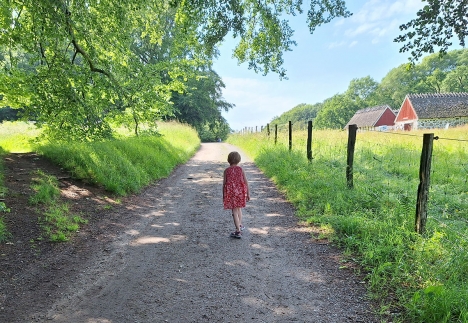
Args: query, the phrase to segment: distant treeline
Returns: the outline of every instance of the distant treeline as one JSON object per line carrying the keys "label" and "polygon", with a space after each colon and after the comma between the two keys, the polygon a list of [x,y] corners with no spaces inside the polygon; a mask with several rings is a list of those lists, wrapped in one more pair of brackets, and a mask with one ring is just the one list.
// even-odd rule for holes
{"label": "distant treeline", "polygon": [[404,64],[390,70],[380,83],[369,76],[353,79],[344,93],[337,94],[319,103],[311,104],[302,103],[272,120],[271,123],[282,124],[290,121],[294,123],[314,120],[314,128],[329,129],[343,128],[357,110],[369,107],[384,105],[389,105],[393,110],[398,110],[407,94],[424,93],[468,92],[468,49],[452,50],[442,57],[438,54],[433,54],[426,57],[418,64],[411,66]]}

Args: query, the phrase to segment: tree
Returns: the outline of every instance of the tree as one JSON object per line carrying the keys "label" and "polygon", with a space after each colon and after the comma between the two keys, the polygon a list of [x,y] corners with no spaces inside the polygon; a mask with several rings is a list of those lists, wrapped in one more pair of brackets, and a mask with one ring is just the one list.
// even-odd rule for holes
{"label": "tree", "polygon": [[293,124],[298,123],[302,123],[304,126],[306,122],[315,119],[323,104],[319,103],[313,105],[309,104],[301,103],[290,110],[273,119],[272,119],[271,123],[282,124],[287,124],[290,120]]}
{"label": "tree", "polygon": [[382,80],[377,90],[381,99],[381,103],[390,105],[393,109],[399,109],[406,95],[410,93],[417,93],[415,90],[416,86],[420,81],[420,77],[419,72],[416,68],[408,69],[406,63],[390,70]]}
{"label": "tree", "polygon": [[377,105],[377,98],[376,91],[379,84],[374,79],[368,76],[361,78],[356,78],[351,80],[345,95],[349,98],[354,101],[359,105],[364,107],[368,107]]}
{"label": "tree", "polygon": [[441,57],[437,54],[428,55],[419,63],[409,68],[407,64],[403,64],[391,70],[382,80],[377,89],[377,96],[379,101],[384,104],[388,104],[395,109],[399,108],[406,95],[412,93],[429,93],[456,92],[465,91],[464,83],[467,77],[466,70],[462,67],[468,65],[468,50],[454,50]]}
{"label": "tree", "polygon": [[455,63],[452,69],[449,70],[443,82],[442,87],[444,92],[468,92],[468,50],[465,49],[461,50],[456,50],[448,52],[446,56],[450,57],[454,57]]}
{"label": "tree", "polygon": [[[276,72],[281,77],[285,77],[282,54],[294,46],[293,31],[283,17],[301,12],[302,0],[275,0],[263,2],[254,0],[196,0],[192,1],[172,0],[90,0],[86,1],[66,0],[30,0],[10,1],[2,0],[0,15],[0,50],[4,54],[0,64],[0,95],[4,95],[6,104],[15,108],[24,107],[27,115],[36,117],[38,125],[45,125],[49,133],[57,138],[69,137],[90,140],[111,136],[110,122],[117,118],[120,122],[131,123],[137,133],[141,123],[151,122],[156,118],[172,113],[170,101],[172,93],[184,90],[186,82],[203,62],[216,56],[217,47],[227,34],[231,33],[240,40],[233,54],[241,62],[248,62],[250,68],[262,73]],[[342,0],[311,0],[307,15],[310,31],[336,17],[350,16]],[[157,56],[146,56],[149,43],[160,52]]]}
{"label": "tree", "polygon": [[442,86],[445,92],[468,92],[468,65],[463,65],[459,66],[452,71],[448,73],[446,77],[443,81]]}
{"label": "tree", "polygon": [[468,1],[464,0],[427,0],[427,5],[416,13],[418,17],[405,24],[400,26],[400,30],[407,33],[401,35],[394,40],[396,42],[405,43],[399,52],[410,52],[411,55],[410,60],[413,64],[426,53],[434,53],[437,47],[441,55],[446,54],[449,47],[453,44],[451,39],[454,37],[458,38],[459,45],[465,47],[465,39],[468,34]]}
{"label": "tree", "polygon": [[359,105],[348,96],[344,94],[337,94],[332,97],[324,101],[323,106],[317,116],[315,120],[315,127],[319,129],[341,129],[345,126],[355,113],[355,112],[361,108]]}
{"label": "tree", "polygon": [[223,99],[222,94],[222,90],[225,86],[218,74],[210,69],[205,71],[201,71],[193,78],[189,79],[186,83],[186,87],[185,91],[181,93],[175,92],[172,96],[172,101],[174,105],[174,111],[172,116],[168,116],[167,119],[176,119],[181,122],[187,123],[196,128],[201,137],[202,141],[213,141],[218,138],[225,139],[230,131],[226,121],[222,116],[222,111],[227,111],[234,106]]}
{"label": "tree", "polygon": [[[34,116],[38,125],[45,125],[49,135],[59,138],[72,138],[84,140],[107,137],[111,135],[110,123],[113,118],[129,112],[135,122],[136,133],[140,122],[166,112],[171,91],[180,86],[177,80],[168,84],[161,81],[159,75],[163,70],[176,76],[181,65],[176,62],[169,67],[143,63],[132,51],[132,46],[138,39],[133,37],[137,32],[149,34],[153,27],[148,27],[139,20],[150,11],[141,9],[136,2],[130,4],[123,1],[78,2],[42,1],[38,3],[34,1],[10,2],[8,7],[2,13],[2,32],[0,38],[0,44],[11,54],[2,63],[4,73],[1,74],[0,91],[5,94],[6,102],[13,107],[25,107],[25,117]],[[149,12],[160,18],[157,22],[152,21],[151,26],[157,26],[157,30],[165,31],[165,17],[158,7]],[[165,33],[161,33],[160,38],[153,41],[161,41]]]}

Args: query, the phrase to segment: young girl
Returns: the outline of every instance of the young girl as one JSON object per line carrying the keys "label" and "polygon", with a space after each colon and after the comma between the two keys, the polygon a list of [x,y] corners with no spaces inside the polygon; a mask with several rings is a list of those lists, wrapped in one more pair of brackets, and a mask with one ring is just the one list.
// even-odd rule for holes
{"label": "young girl", "polygon": [[231,233],[231,237],[236,238],[241,238],[241,230],[245,229],[242,223],[242,209],[250,199],[249,186],[243,169],[238,165],[242,159],[238,152],[230,152],[227,160],[231,167],[226,168],[224,172],[223,187],[223,199],[224,209],[231,209],[236,231]]}

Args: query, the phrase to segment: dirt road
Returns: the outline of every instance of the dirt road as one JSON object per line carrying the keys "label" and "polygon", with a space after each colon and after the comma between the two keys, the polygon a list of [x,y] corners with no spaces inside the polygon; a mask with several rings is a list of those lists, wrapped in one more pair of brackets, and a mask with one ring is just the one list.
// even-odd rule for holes
{"label": "dirt road", "polygon": [[161,322],[379,322],[372,314],[370,305],[365,298],[365,285],[348,269],[340,269],[339,253],[326,243],[319,243],[311,238],[310,229],[297,224],[292,208],[270,182],[241,151],[243,166],[250,184],[251,199],[244,211],[245,230],[242,239],[231,239],[228,234],[234,229],[230,212],[222,209],[222,173],[227,164],[226,159],[229,152],[237,149],[225,143],[204,144],[196,155],[186,164],[177,168],[171,176],[148,188],[130,204],[123,205],[128,215],[137,220],[98,250],[93,250],[85,264],[81,264],[63,284],[61,294],[46,308],[38,309],[24,317],[18,317],[16,322],[73,322],[96,323]]}

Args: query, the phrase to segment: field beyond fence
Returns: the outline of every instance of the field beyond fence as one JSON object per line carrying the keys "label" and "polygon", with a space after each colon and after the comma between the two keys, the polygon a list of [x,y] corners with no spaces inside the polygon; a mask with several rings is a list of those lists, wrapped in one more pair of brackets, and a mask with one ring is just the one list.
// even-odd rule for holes
{"label": "field beyond fence", "polygon": [[[353,158],[353,184],[351,189],[347,176],[348,158],[348,131],[312,131],[311,159],[307,159],[307,125],[290,133],[288,127],[277,127],[277,135],[272,128],[268,136],[266,127],[257,128],[258,132],[249,131],[231,136],[228,141],[242,148],[254,159],[257,164],[284,192],[297,209],[297,215],[305,221],[321,227],[325,235],[343,248],[345,256],[358,262],[367,273],[370,295],[381,302],[381,313],[391,316],[393,322],[468,322],[468,127],[443,130],[437,129],[406,132],[357,132]],[[431,157],[430,180],[428,184],[425,231],[419,233],[415,230],[418,188],[421,184],[420,173],[424,134],[434,133]]]}

